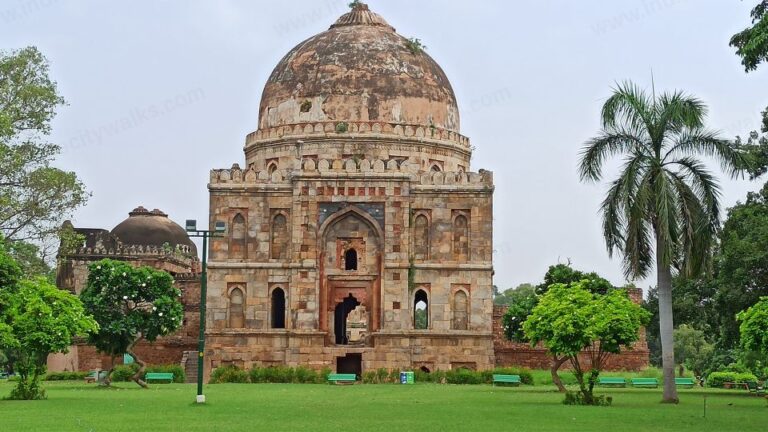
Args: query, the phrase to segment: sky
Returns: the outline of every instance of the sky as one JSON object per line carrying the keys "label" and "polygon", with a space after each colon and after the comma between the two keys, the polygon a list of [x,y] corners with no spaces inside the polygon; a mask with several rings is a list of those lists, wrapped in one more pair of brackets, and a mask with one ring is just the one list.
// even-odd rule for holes
{"label": "sky", "polygon": [[[768,104],[768,65],[747,75],[728,43],[730,36],[748,26],[753,0],[517,0],[368,0],[368,4],[406,37],[418,37],[449,76],[459,102],[463,132],[475,147],[471,170],[487,169],[494,172],[494,283],[502,289],[541,281],[549,265],[570,262],[577,269],[596,271],[616,284],[625,283],[619,258],[610,259],[604,246],[598,209],[607,184],[581,184],[576,170],[580,148],[599,131],[599,111],[615,84],[629,79],[649,90],[653,79],[657,92],[681,89],[702,99],[711,108],[707,124],[728,139],[759,128],[760,113]],[[297,43],[328,28],[348,7],[349,0],[248,1],[244,0],[0,0],[0,51],[36,45],[50,61],[50,73],[69,104],[58,111],[50,140],[63,147],[55,165],[78,174],[92,194],[89,203],[71,216],[76,227],[113,228],[136,206],[162,209],[181,225],[185,219],[207,220],[208,210],[207,182],[210,169],[242,164],[245,135],[257,129],[260,92],[274,65]],[[731,207],[762,183],[728,179],[721,174],[724,207]],[[617,164],[610,164],[606,179],[615,174]],[[655,283],[650,279],[637,281],[642,288]]]}

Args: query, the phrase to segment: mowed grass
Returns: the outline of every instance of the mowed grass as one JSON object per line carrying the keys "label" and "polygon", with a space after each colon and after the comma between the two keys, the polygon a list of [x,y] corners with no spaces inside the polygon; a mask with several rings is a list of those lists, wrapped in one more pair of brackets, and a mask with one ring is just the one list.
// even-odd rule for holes
{"label": "mowed grass", "polygon": [[[586,407],[561,405],[562,395],[545,386],[495,387],[484,385],[463,386],[427,384],[405,385],[358,385],[224,384],[206,386],[207,405],[194,405],[196,386],[189,384],[155,384],[145,391],[130,383],[119,383],[112,390],[76,382],[46,383],[49,399],[41,401],[0,401],[0,431],[120,431],[143,432],[170,431],[361,431],[521,431],[764,431],[768,425],[768,408],[765,400],[743,392],[703,389],[681,390],[681,405],[660,405],[661,390],[635,389],[603,389],[601,393],[612,395],[614,402],[612,407]],[[9,394],[13,383],[1,382],[0,397]],[[706,419],[704,415],[705,395],[707,403]]]}

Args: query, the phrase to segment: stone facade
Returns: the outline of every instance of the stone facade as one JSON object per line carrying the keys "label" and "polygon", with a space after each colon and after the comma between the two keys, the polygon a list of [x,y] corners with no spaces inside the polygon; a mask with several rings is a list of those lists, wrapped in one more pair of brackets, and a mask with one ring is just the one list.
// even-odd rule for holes
{"label": "stone facade", "polygon": [[[407,41],[364,5],[358,5],[327,31],[298,46],[281,61],[267,83],[262,100],[260,128],[246,137],[245,168],[213,169],[210,180],[210,223],[226,222],[226,235],[210,242],[206,364],[209,369],[232,363],[239,366],[299,365],[353,372],[375,368],[408,368],[449,369],[458,365],[485,370],[494,364],[492,336],[492,173],[469,171],[471,151],[469,140],[458,133],[458,111],[451,87],[438,65],[425,53],[408,51]],[[422,80],[401,75],[404,67]]]}

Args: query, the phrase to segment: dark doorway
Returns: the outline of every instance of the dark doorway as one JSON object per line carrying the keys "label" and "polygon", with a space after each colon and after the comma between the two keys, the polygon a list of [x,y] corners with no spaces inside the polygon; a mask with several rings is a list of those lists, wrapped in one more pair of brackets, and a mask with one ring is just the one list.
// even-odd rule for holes
{"label": "dark doorway", "polygon": [[337,304],[335,311],[334,321],[335,343],[338,345],[345,345],[349,343],[346,332],[346,323],[349,313],[356,308],[360,304],[351,293],[343,302]]}
{"label": "dark doorway", "polygon": [[362,354],[348,354],[343,357],[337,357],[336,373],[345,374],[350,374],[354,373],[359,379],[362,373]]}
{"label": "dark doorway", "polygon": [[349,271],[353,271],[358,269],[358,257],[356,249],[348,249],[345,253],[345,270]]}
{"label": "dark doorway", "polygon": [[272,319],[272,328],[279,329],[285,329],[285,295],[284,291],[280,288],[275,288],[272,293],[271,311]]}

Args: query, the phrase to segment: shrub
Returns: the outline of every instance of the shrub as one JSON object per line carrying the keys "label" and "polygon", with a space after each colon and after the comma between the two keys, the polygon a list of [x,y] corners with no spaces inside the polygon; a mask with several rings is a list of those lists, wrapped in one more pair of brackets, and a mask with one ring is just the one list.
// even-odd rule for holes
{"label": "shrub", "polygon": [[316,383],[318,380],[318,373],[316,370],[307,368],[303,366],[298,366],[294,372],[294,376],[295,382],[300,383]]}
{"label": "shrub", "polygon": [[145,369],[145,373],[172,373],[174,378],[173,379],[174,383],[186,383],[186,375],[184,369],[180,365],[174,364],[168,365],[148,365]]}
{"label": "shrub", "polygon": [[483,382],[481,373],[462,368],[459,369],[447,371],[445,377],[447,383],[452,384],[479,384]]}
{"label": "shrub", "polygon": [[325,382],[328,373],[330,373],[330,369],[324,369],[320,372],[303,366],[300,366],[295,368],[283,366],[275,366],[266,368],[255,366],[248,372],[251,383],[299,383],[308,384]]}
{"label": "shrub", "polygon": [[323,383],[327,382],[328,375],[332,373],[332,370],[328,367],[324,367],[321,371],[318,377],[318,383]]}
{"label": "shrub", "polygon": [[656,378],[661,382],[663,379],[663,372],[661,369],[654,367],[649,367],[638,372],[637,376],[643,378]]}
{"label": "shrub", "polygon": [[62,372],[51,372],[47,373],[44,379],[46,381],[73,381],[82,380],[89,375],[89,372],[79,372],[75,371],[73,372],[66,371]]}
{"label": "shrub", "polygon": [[212,372],[210,382],[213,383],[249,383],[249,373],[233,365],[227,365],[229,366],[219,367]]}
{"label": "shrub", "polygon": [[729,382],[742,383],[749,382],[757,380],[756,376],[750,373],[722,372],[711,372],[707,379],[707,385],[710,387],[723,387],[724,383]]}
{"label": "shrub", "polygon": [[[173,383],[186,383],[186,375],[184,369],[179,365],[171,364],[169,365],[147,365],[145,369],[145,373],[170,373],[174,374]],[[134,374],[139,370],[139,366],[134,363],[129,365],[119,365],[114,367],[111,380],[114,382],[124,382],[131,381]]]}
{"label": "shrub", "polygon": [[565,397],[562,403],[566,405],[582,405],[605,406],[610,406],[612,403],[612,397],[604,395],[598,395],[594,396],[591,404],[588,404],[584,398],[582,392],[572,392],[570,391],[565,393]]}
{"label": "shrub", "polygon": [[132,364],[130,365],[121,365],[115,366],[111,376],[111,381],[116,382],[126,382],[131,380],[133,376],[140,367],[136,364]]}

